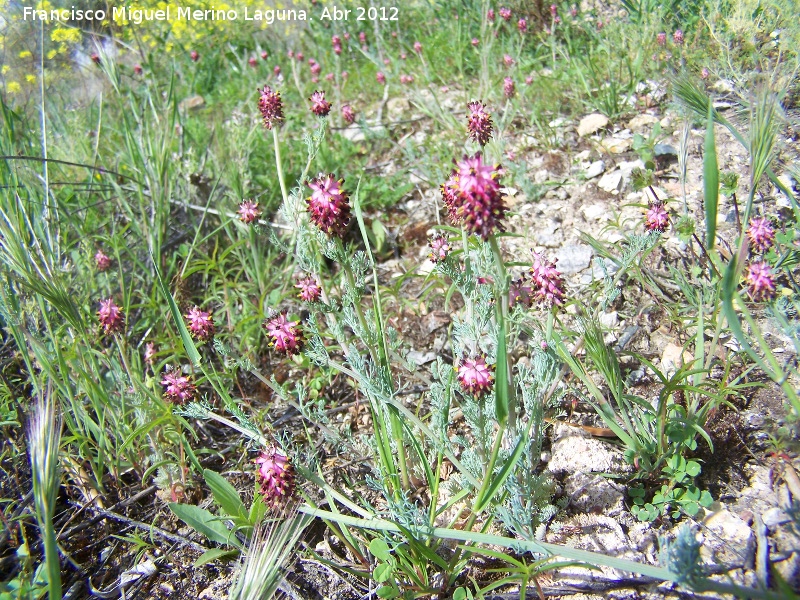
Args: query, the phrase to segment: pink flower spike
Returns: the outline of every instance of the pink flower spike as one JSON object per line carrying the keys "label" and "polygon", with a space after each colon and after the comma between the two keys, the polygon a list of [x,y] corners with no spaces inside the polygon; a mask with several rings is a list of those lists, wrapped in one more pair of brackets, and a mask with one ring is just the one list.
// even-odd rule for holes
{"label": "pink flower spike", "polygon": [[160,383],[164,388],[164,397],[171,402],[182,405],[196,396],[196,387],[191,381],[190,377],[182,375],[179,369],[168,369],[165,373]]}
{"label": "pink flower spike", "polygon": [[300,62],[303,62],[304,60],[304,54],[301,52],[297,52],[295,56],[296,60]]}
{"label": "pink flower spike", "polygon": [[376,79],[380,84],[385,85],[386,83],[386,78],[384,73],[380,71],[379,70],[376,74]]}
{"label": "pink flower spike", "polygon": [[351,39],[351,36],[349,32],[345,32],[344,34],[344,38],[347,42],[348,41]]}
{"label": "pink flower spike", "polygon": [[367,43],[367,41],[366,34],[363,32],[359,32],[359,40],[362,45]]}
{"label": "pink flower spike", "polygon": [[300,290],[298,294],[300,299],[306,302],[315,302],[319,300],[322,291],[320,286],[316,279],[311,276],[307,276],[307,277],[300,279],[294,287]]}
{"label": "pink flower spike", "polygon": [[266,51],[262,51],[260,54],[262,60],[267,60],[268,56],[268,54]]}
{"label": "pink flower spike", "polygon": [[503,89],[505,97],[509,99],[513,98],[516,92],[514,80],[510,77],[504,77],[504,85]]}
{"label": "pink flower spike", "polygon": [[505,7],[501,7],[498,11],[500,15],[505,21],[509,21],[511,19],[512,13],[510,9]]}
{"label": "pink flower spike", "polygon": [[108,335],[122,331],[124,327],[124,313],[114,302],[112,298],[108,298],[100,301],[100,307],[97,313],[98,318],[103,329],[104,334]]}
{"label": "pink flower spike", "polygon": [[331,108],[331,104],[325,100],[325,93],[322,91],[315,91],[309,99],[312,104],[311,110],[316,116],[323,117],[328,115]]}
{"label": "pink flower spike", "polygon": [[419,41],[415,41],[413,45],[413,48],[416,53],[419,54],[422,52],[422,46],[420,42]]}
{"label": "pink flower spike", "polygon": [[509,68],[514,65],[515,61],[514,60],[509,54],[505,54],[503,60],[505,66]]}
{"label": "pink flower spike", "polygon": [[497,230],[504,231],[502,221],[505,217],[506,210],[498,181],[502,171],[498,164],[494,167],[483,163],[481,154],[477,153],[472,157],[466,157],[456,164],[453,197],[450,210],[464,229],[479,236],[485,241]]}
{"label": "pink flower spike", "polygon": [[758,301],[767,300],[775,296],[776,291],[775,286],[775,277],[773,272],[769,265],[764,262],[759,261],[751,263],[744,281],[748,286],[748,292],[754,301]]}
{"label": "pink flower spike", "polygon": [[518,20],[517,27],[519,31],[519,32],[523,34],[527,32],[527,23],[526,19],[522,18]]}
{"label": "pink flower spike", "polygon": [[341,110],[342,117],[344,121],[348,124],[352,124],[355,120],[355,112],[349,104],[343,104]]}
{"label": "pink flower spike", "polygon": [[664,46],[666,43],[666,33],[664,32],[659,32],[656,37],[657,44],[660,46]]}
{"label": "pink flower spike", "polygon": [[673,34],[673,42],[677,45],[682,45],[684,42],[684,35],[682,30],[678,28]]}
{"label": "pink flower spike", "polygon": [[560,271],[557,270],[555,262],[551,262],[546,259],[543,254],[538,253],[534,253],[532,266],[530,270],[531,280],[534,297],[536,301],[547,306],[562,305],[565,297],[564,284]]}
{"label": "pink flower spike", "polygon": [[645,217],[645,228],[649,231],[653,231],[662,233],[669,227],[669,216],[663,204],[659,203],[657,204],[653,204],[647,211]]}
{"label": "pink flower spike", "polygon": [[254,68],[255,68],[259,65],[255,56],[251,56],[248,61],[249,65]]}
{"label": "pink flower spike", "polygon": [[772,247],[775,241],[775,231],[769,219],[764,217],[758,217],[750,220],[750,224],[747,230],[747,236],[754,250],[759,253],[764,253]]}
{"label": "pink flower spike", "polygon": [[152,367],[154,365],[155,359],[156,350],[154,342],[148,342],[145,347],[144,358],[144,362]]}
{"label": "pink flower spike", "polygon": [[103,272],[109,269],[112,263],[111,258],[105,254],[102,250],[98,250],[94,257],[96,265],[97,271]]}
{"label": "pink flower spike", "polygon": [[273,70],[274,76],[276,77],[280,76],[281,72],[281,67],[278,65],[276,65]]}
{"label": "pink flower spike", "polygon": [[527,85],[532,85],[533,81],[533,77],[532,76],[528,76],[527,78],[526,76],[525,83]]}
{"label": "pink flower spike", "polygon": [[287,456],[274,446],[270,446],[259,455],[255,462],[258,466],[257,478],[265,503],[274,511],[281,510],[294,495],[295,491],[295,475],[294,470]]}
{"label": "pink flower spike", "polygon": [[237,212],[243,223],[250,224],[257,221],[257,220],[262,214],[258,203],[250,200],[243,200],[240,204]]}
{"label": "pink flower spike", "polygon": [[[272,129],[274,125],[283,119],[283,110],[282,101],[280,96],[280,92],[274,91],[268,86],[264,86],[263,90],[259,90],[260,94],[259,103],[259,109],[262,115],[264,125],[268,130]],[[279,67],[275,67],[277,68],[279,73]]]}
{"label": "pink flower spike", "polygon": [[199,54],[197,51],[193,50],[192,50],[190,54],[190,57],[193,62],[197,62],[199,59]]}
{"label": "pink flower spike", "polygon": [[270,339],[270,346],[275,348],[276,351],[289,355],[296,355],[301,351],[304,341],[303,336],[297,321],[289,321],[286,316],[286,311],[282,311],[275,316],[265,321],[263,325]]}
{"label": "pink flower spike", "polygon": [[553,17],[557,16],[558,10],[558,8],[556,4],[551,4],[549,8],[550,10],[551,16]]}
{"label": "pink flower spike", "polygon": [[493,128],[493,124],[490,113],[486,112],[486,105],[479,101],[473,101],[468,104],[469,115],[467,115],[469,136],[484,147],[492,135]]}
{"label": "pink flower spike", "polygon": [[491,22],[495,22],[495,13],[493,9],[488,9],[487,14],[487,20]]}
{"label": "pink flower spike", "polygon": [[457,367],[457,378],[464,393],[471,395],[477,399],[490,392],[493,386],[494,378],[494,365],[487,364],[483,356],[473,358],[469,357],[462,357]]}
{"label": "pink flower spike", "polygon": [[440,233],[436,233],[429,241],[429,247],[432,249],[428,256],[433,263],[438,263],[444,261],[450,252],[451,248],[446,237]]}
{"label": "pink flower spike", "polygon": [[479,42],[478,38],[472,38],[471,43],[473,47],[478,47],[480,42]]}
{"label": "pink flower spike", "polygon": [[350,217],[350,208],[347,193],[342,189],[343,179],[337,180],[333,174],[321,174],[307,184],[312,190],[311,196],[307,199],[307,203],[310,219],[320,230],[329,235],[344,237]]}
{"label": "pink flower spike", "polygon": [[143,73],[143,69],[141,65],[137,64],[135,65],[134,66],[134,74],[136,75],[140,75]]}
{"label": "pink flower spike", "polygon": [[214,326],[213,317],[209,312],[203,311],[196,305],[184,316],[187,321],[187,327],[194,338],[202,341],[206,341],[213,337],[215,328]]}

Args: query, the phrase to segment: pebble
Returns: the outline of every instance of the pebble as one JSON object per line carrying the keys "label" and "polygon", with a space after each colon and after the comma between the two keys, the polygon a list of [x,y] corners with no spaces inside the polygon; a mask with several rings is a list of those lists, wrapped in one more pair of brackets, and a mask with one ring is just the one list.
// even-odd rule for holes
{"label": "pebble", "polygon": [[609,123],[609,119],[605,115],[598,113],[594,113],[583,117],[579,123],[577,130],[579,136],[586,136],[594,133],[606,127]]}
{"label": "pebble", "polygon": [[605,164],[602,160],[598,160],[591,163],[588,167],[585,172],[585,177],[587,180],[598,176],[602,174],[605,170]]}
{"label": "pebble", "polygon": [[628,126],[631,130],[636,131],[640,130],[648,126],[655,124],[658,120],[657,118],[649,114],[644,113],[634,117],[628,122]]}
{"label": "pebble", "polygon": [[791,517],[779,507],[774,507],[769,509],[763,514],[762,518],[763,524],[769,528],[773,528],[777,526],[791,521]]}
{"label": "pebble", "polygon": [[598,181],[597,186],[601,189],[609,193],[617,193],[623,188],[623,174],[619,171],[615,171],[606,174]]}
{"label": "pebble", "polygon": [[708,516],[703,522],[707,531],[704,536],[706,541],[700,549],[701,554],[707,563],[711,559],[715,564],[724,563],[741,563],[748,564],[755,549],[755,537],[753,531],[739,516],[728,510],[722,509]]}
{"label": "pebble", "polygon": [[572,245],[562,247],[556,254],[557,260],[557,268],[564,274],[578,273],[589,266],[592,255],[592,248],[587,245]]}

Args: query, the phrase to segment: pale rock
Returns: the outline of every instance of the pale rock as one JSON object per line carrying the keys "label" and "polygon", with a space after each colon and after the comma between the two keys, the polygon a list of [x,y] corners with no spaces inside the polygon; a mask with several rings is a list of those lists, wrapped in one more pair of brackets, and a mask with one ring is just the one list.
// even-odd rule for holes
{"label": "pale rock", "polygon": [[649,114],[643,113],[645,114],[640,114],[634,117],[628,122],[628,126],[631,130],[635,131],[639,131],[648,126],[655,124],[658,120],[657,118]]}
{"label": "pale rock", "polygon": [[732,82],[724,79],[720,79],[711,86],[713,90],[719,93],[732,93],[734,90],[734,86]]}
{"label": "pale rock", "polygon": [[773,528],[791,521],[791,517],[779,507],[772,507],[765,512],[762,517],[762,520],[765,526],[769,528]]}
{"label": "pale rock", "polygon": [[561,117],[557,117],[557,118],[549,122],[548,125],[551,128],[559,128],[563,127],[567,124],[567,120],[565,118]]}
{"label": "pale rock", "polygon": [[587,168],[584,175],[587,180],[598,176],[602,174],[605,170],[605,164],[602,160],[598,160],[591,163]]}
{"label": "pale rock", "polygon": [[540,184],[547,182],[550,177],[547,169],[540,169],[535,172],[533,179],[535,183]]}
{"label": "pale rock", "polygon": [[433,352],[429,352],[423,353],[419,351],[411,350],[413,351],[409,351],[406,357],[408,361],[417,365],[417,366],[421,366],[434,361],[437,355]]}
{"label": "pale rock", "polygon": [[366,138],[364,132],[360,126],[354,125],[340,130],[339,133],[344,137],[350,141],[354,143],[363,142]]}
{"label": "pale rock", "polygon": [[600,475],[588,475],[580,471],[570,475],[564,482],[564,491],[570,499],[570,504],[577,512],[586,513],[596,513],[601,512],[605,515],[612,517],[621,513],[624,508],[624,488]]}
{"label": "pale rock", "polygon": [[632,140],[627,138],[610,137],[612,138],[606,138],[601,141],[601,145],[609,152],[613,154],[620,154],[625,152],[632,147]]}
{"label": "pale rock", "polygon": [[547,465],[547,470],[554,474],[582,472],[586,474],[593,473],[629,472],[633,469],[625,460],[622,452],[619,448],[590,437],[583,430],[566,425],[557,424],[553,426],[552,434],[555,440],[552,445],[551,450],[552,455]]}
{"label": "pale rock", "polygon": [[559,223],[554,220],[550,219],[545,225],[537,230],[534,237],[535,243],[540,246],[551,248],[560,247],[562,240],[562,235],[556,235],[560,228]]}
{"label": "pale rock", "polygon": [[670,342],[667,344],[662,353],[660,363],[660,370],[665,376],[669,377],[677,371],[681,367],[692,360],[691,354],[684,351],[682,347]]}
{"label": "pale rock", "polygon": [[591,155],[591,150],[587,149],[582,151],[575,155],[574,160],[578,162],[581,162],[588,161]]}
{"label": "pale rock", "polygon": [[390,120],[398,120],[402,118],[406,118],[411,108],[407,99],[403,97],[394,97],[389,99],[386,105],[387,115]]}
{"label": "pale rock", "polygon": [[713,562],[713,564],[728,563],[741,563],[748,564],[755,549],[755,537],[753,531],[747,523],[734,513],[726,509],[722,509],[709,515],[703,520],[705,543],[701,547],[700,552],[705,562]]}
{"label": "pale rock", "polygon": [[557,262],[557,267],[560,272],[566,275],[579,272],[586,268],[590,265],[592,254],[592,249],[589,245],[571,245],[560,248],[556,254]]}
{"label": "pale rock", "polygon": [[609,119],[605,115],[598,113],[594,113],[583,117],[579,123],[577,130],[579,136],[583,137],[594,133],[606,127],[609,123]]}
{"label": "pale rock", "polygon": [[187,98],[183,100],[179,103],[179,109],[184,111],[189,110],[198,109],[204,106],[205,102],[204,98],[200,95],[195,95]]}
{"label": "pale rock", "polygon": [[672,116],[665,116],[659,122],[661,126],[664,130],[671,128],[674,122]]}
{"label": "pale rock", "polygon": [[617,326],[618,320],[618,314],[615,310],[610,312],[605,312],[600,314],[598,318],[599,323],[604,327],[608,329],[612,329]]}
{"label": "pale rock", "polygon": [[597,187],[609,193],[619,193],[623,186],[623,174],[619,171],[612,171],[614,172],[607,173],[597,182]]}
{"label": "pale rock", "polygon": [[581,208],[581,212],[582,212],[587,221],[591,221],[600,220],[602,217],[607,216],[608,211],[605,205],[600,203],[596,203],[585,206]]}

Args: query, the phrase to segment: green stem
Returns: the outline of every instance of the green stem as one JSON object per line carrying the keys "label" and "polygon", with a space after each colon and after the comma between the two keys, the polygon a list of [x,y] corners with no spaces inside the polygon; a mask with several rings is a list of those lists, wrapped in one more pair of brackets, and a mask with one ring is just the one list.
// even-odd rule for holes
{"label": "green stem", "polygon": [[277,127],[273,126],[272,130],[274,146],[274,150],[276,163],[276,167],[283,200],[284,203],[288,204],[288,195],[283,172],[280,147],[278,136]]}

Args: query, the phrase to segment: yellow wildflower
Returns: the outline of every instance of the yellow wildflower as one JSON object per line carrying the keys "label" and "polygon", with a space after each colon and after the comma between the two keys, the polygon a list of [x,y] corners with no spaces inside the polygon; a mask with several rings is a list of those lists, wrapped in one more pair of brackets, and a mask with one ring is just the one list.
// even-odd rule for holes
{"label": "yellow wildflower", "polygon": [[33,54],[28,50],[23,50],[18,55],[20,59],[30,58]]}
{"label": "yellow wildflower", "polygon": [[26,81],[30,83],[34,83],[38,80],[37,79],[36,75],[32,74],[27,74],[26,77]]}
{"label": "yellow wildflower", "polygon": [[21,87],[19,83],[15,81],[11,81],[6,83],[6,91],[11,94],[16,93],[18,93],[21,89]]}
{"label": "yellow wildflower", "polygon": [[1,70],[0,68],[0,74],[4,75],[8,73],[10,70],[10,66],[8,65],[4,65],[3,65]]}

